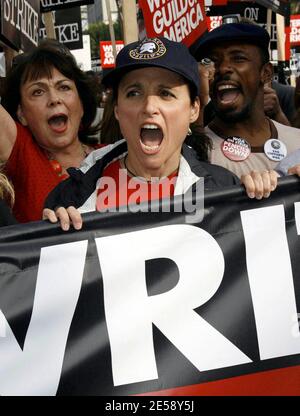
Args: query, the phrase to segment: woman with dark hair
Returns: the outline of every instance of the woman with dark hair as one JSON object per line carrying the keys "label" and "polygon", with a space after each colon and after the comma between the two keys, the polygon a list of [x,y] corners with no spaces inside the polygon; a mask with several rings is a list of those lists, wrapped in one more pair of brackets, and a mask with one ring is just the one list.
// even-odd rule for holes
{"label": "woman with dark hair", "polygon": [[190,126],[198,119],[200,106],[199,97],[199,76],[197,63],[191,55],[185,45],[162,38],[148,38],[141,42],[135,42],[124,47],[118,54],[115,69],[105,76],[104,83],[113,89],[112,110],[120,130],[120,134],[124,139],[91,153],[84,162],[80,170],[69,170],[70,177],[51,192],[46,201],[44,213],[44,218],[54,222],[59,219],[64,230],[68,229],[71,221],[76,229],[81,228],[82,222],[80,212],[102,211],[155,199],[171,198],[197,188],[196,184],[203,179],[205,190],[225,187],[240,183],[235,176],[221,167],[212,165],[199,160],[197,152],[185,143],[190,133]]}
{"label": "woman with dark hair", "polygon": [[[183,44],[163,38],[148,38],[140,42],[136,42],[126,45],[117,55],[116,68],[104,77],[104,84],[113,89],[113,113],[119,125],[121,135],[124,139],[91,153],[84,162],[79,170],[69,169],[70,178],[58,185],[47,197],[43,217],[54,223],[59,220],[63,230],[68,230],[71,222],[76,230],[82,227],[81,213],[92,211],[106,212],[121,207],[135,210],[143,202],[164,199],[167,204],[175,196],[186,194],[195,196],[204,184],[204,191],[220,189],[240,183],[237,177],[229,171],[219,166],[204,162],[199,155],[205,154],[206,141],[203,148],[196,149],[193,142],[188,141],[191,134],[191,127],[199,117],[200,105],[199,94],[200,90],[198,64]],[[254,184],[254,196],[259,199],[268,189],[269,184]],[[246,183],[246,190],[249,194],[249,189]]]}
{"label": "woman with dark hair", "polygon": [[7,178],[4,174],[0,173],[0,226],[4,226],[11,225],[16,223],[16,221],[12,215],[10,207],[13,205],[14,201],[14,191],[10,183]]}
{"label": "woman with dark hair", "polygon": [[74,58],[68,49],[54,40],[45,40],[35,49],[31,52],[17,56],[9,73],[4,87],[0,109],[0,123],[1,127],[0,148],[0,161],[5,163],[5,172],[14,186],[15,194],[14,214],[20,222],[24,222],[41,219],[44,201],[49,192],[58,184],[68,176],[67,167],[79,167],[83,159],[96,147],[87,144],[87,138],[98,130],[98,126],[92,126],[97,107],[97,102],[93,81],[77,65]]}
{"label": "woman with dark hair", "polygon": [[[115,106],[117,102],[117,89],[115,88],[107,93],[107,100],[105,103],[103,115],[100,123],[101,139],[101,144],[111,144],[123,139],[122,133],[120,127],[119,123],[115,117],[114,110]],[[199,119],[195,122],[190,124],[190,134],[186,138],[185,143],[196,151],[198,158],[202,161],[208,161],[208,153],[211,148],[211,143],[210,139],[206,136],[203,130],[202,125],[199,125]]]}

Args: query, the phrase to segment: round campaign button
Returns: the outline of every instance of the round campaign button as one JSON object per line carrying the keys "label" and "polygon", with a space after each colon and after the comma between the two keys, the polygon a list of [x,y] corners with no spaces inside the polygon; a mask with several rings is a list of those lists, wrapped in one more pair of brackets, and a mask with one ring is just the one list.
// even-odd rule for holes
{"label": "round campaign button", "polygon": [[286,157],[287,153],[287,149],[284,143],[277,139],[270,139],[265,142],[264,147],[264,152],[269,159],[273,161],[280,161]]}
{"label": "round campaign button", "polygon": [[233,161],[244,161],[250,155],[251,151],[251,147],[249,143],[244,139],[240,137],[234,136],[229,136],[222,142],[221,147],[222,152],[224,156]]}

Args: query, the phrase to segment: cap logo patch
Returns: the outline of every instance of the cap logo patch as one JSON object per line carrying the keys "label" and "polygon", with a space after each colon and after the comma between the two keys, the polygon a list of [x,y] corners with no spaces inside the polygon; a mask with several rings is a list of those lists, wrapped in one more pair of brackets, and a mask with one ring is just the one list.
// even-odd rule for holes
{"label": "cap logo patch", "polygon": [[166,48],[165,46],[160,39],[154,38],[155,39],[148,40],[146,39],[145,41],[138,45],[138,47],[134,49],[129,52],[130,57],[134,59],[141,60],[151,59],[158,58],[162,56],[166,53]]}

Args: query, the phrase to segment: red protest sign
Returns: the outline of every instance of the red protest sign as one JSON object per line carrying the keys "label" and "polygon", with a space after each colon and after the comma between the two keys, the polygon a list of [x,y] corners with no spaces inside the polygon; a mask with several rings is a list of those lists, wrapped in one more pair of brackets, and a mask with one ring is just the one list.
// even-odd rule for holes
{"label": "red protest sign", "polygon": [[205,0],[205,2],[204,2],[206,7],[215,6],[220,6],[227,5],[228,0]]}
{"label": "red protest sign", "polygon": [[290,18],[290,29],[291,27],[290,35],[290,39],[291,47],[300,45],[300,16],[299,14],[297,15],[291,15]]}
{"label": "red protest sign", "polygon": [[289,26],[285,26],[285,58],[286,60],[290,60],[291,56],[291,44],[290,40],[291,36],[290,37],[291,31],[291,27]]}
{"label": "red protest sign", "polygon": [[210,31],[218,27],[222,24],[222,16],[208,16],[207,19],[208,31]]}
{"label": "red protest sign", "polygon": [[146,30],[148,37],[154,37],[156,36],[165,37],[171,40],[185,43],[188,47],[207,30],[206,17],[204,7],[204,0],[139,0],[139,5],[143,12]]}
{"label": "red protest sign", "polygon": [[[100,52],[101,64],[102,68],[114,68],[115,66],[115,60],[113,55],[113,51],[112,42],[110,41],[100,41]],[[116,41],[116,52],[118,53],[124,46],[124,42],[122,41]]]}

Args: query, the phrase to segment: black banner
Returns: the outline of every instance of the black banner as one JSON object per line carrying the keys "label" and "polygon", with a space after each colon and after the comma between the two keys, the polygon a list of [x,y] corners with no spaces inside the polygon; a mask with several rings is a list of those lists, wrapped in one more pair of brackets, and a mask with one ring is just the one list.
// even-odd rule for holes
{"label": "black banner", "polygon": [[256,0],[256,3],[260,4],[274,11],[274,12],[285,16],[288,17],[290,12],[290,5],[288,0]]}
{"label": "black banner", "polygon": [[[80,6],[66,10],[61,10],[52,12],[54,24],[56,35],[56,39],[60,42],[65,44],[70,50],[83,48],[82,31],[82,26]],[[44,25],[43,18],[43,14],[40,24],[39,38],[46,38],[46,29]]]}
{"label": "black banner", "polygon": [[40,0],[40,9],[41,13],[47,12],[49,11],[58,10],[75,7],[79,6],[84,5],[94,4],[94,0]]}
{"label": "black banner", "polygon": [[234,394],[300,394],[300,336],[299,327],[300,291],[300,205],[299,182],[293,178],[285,178],[277,191],[268,199],[260,201],[248,199],[240,187],[206,195],[202,222],[199,213],[136,212],[96,213],[85,214],[83,231],[62,232],[58,225],[40,222],[2,228],[0,236],[0,395],[126,395],[154,393],[171,395]]}
{"label": "black banner", "polygon": [[17,1],[9,0],[1,0],[1,27],[0,40],[10,47],[18,51],[21,49],[25,52],[38,45],[38,37],[40,13],[40,4],[39,0],[21,0]]}

